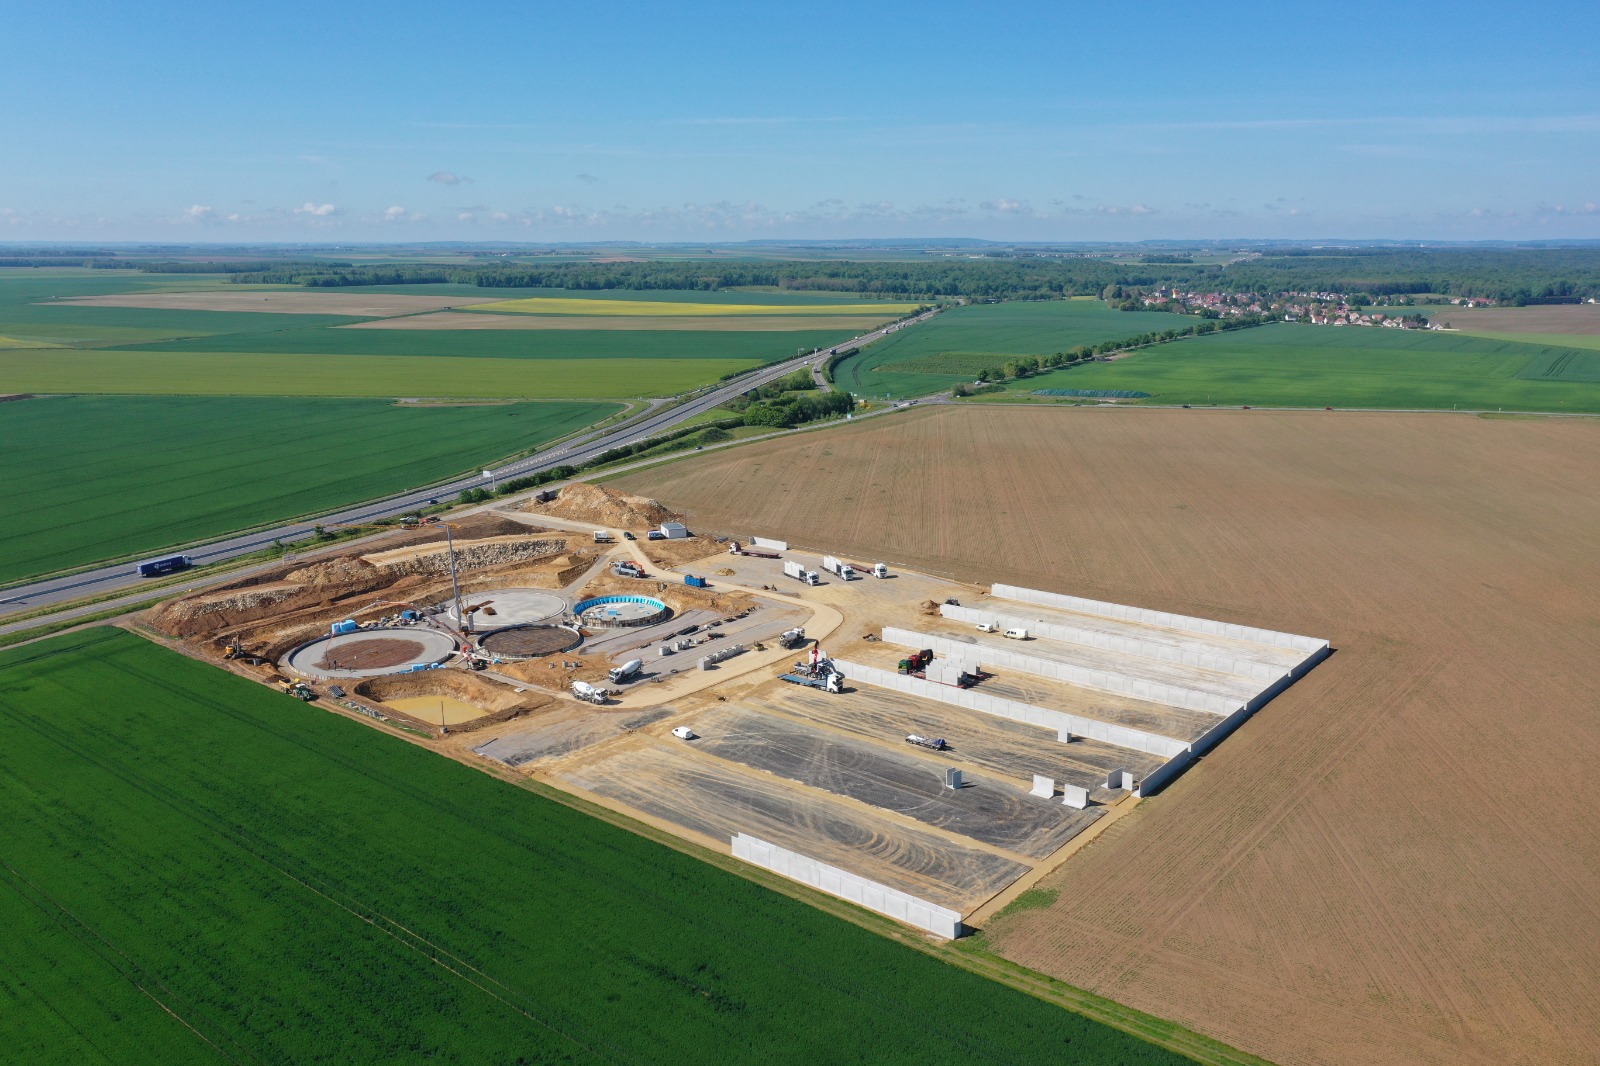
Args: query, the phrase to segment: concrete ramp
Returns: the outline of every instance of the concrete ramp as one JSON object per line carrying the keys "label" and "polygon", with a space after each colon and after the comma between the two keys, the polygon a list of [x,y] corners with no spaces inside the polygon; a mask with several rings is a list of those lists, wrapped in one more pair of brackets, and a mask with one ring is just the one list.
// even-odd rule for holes
{"label": "concrete ramp", "polygon": [[1328,650],[1330,642],[1315,638],[1116,604],[996,583],[990,593],[998,598],[1105,617],[1290,649],[1318,656]]}
{"label": "concrete ramp", "polygon": [[940,702],[1056,730],[1059,735],[1070,734],[1168,759],[1190,752],[1190,745],[1170,738],[1073,714],[991,696],[972,689],[961,689],[842,660],[834,660],[849,682],[873,685]]}
{"label": "concrete ramp", "polygon": [[884,627],[882,636],[885,642],[908,647],[932,649],[936,654],[954,658],[977,659],[981,663],[1129,697],[1225,716],[1236,712],[1246,701],[1206,692],[1028,655],[1010,648],[986,643],[969,643],[892,627]]}
{"label": "concrete ramp", "polygon": [[1025,628],[1037,636],[1113,652],[1136,655],[1155,660],[1242,676],[1265,682],[1273,681],[1283,676],[1285,670],[1271,664],[1223,655],[1195,648],[1189,648],[1028,617],[999,610],[945,604],[940,606],[940,615],[953,621],[974,624],[990,622],[1001,628]]}

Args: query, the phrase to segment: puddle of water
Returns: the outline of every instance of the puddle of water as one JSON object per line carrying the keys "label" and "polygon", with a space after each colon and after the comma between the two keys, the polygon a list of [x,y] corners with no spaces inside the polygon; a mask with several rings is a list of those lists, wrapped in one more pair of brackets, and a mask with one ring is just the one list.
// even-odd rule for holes
{"label": "puddle of water", "polygon": [[454,725],[470,721],[490,713],[484,709],[451,696],[428,695],[384,700],[385,704],[430,724],[439,724],[442,713],[444,725]]}

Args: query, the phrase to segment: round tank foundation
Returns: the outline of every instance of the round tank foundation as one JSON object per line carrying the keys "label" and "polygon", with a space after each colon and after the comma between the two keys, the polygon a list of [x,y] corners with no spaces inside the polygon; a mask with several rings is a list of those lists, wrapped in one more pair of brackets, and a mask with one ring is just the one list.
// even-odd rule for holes
{"label": "round tank foundation", "polygon": [[[505,588],[463,594],[461,598],[464,610],[470,614],[473,632],[486,633],[505,628],[558,621],[567,610],[567,601],[558,594],[545,590],[525,588]],[[453,625],[459,626],[454,601],[447,601],[438,608]]]}
{"label": "round tank foundation", "polygon": [[552,625],[530,625],[498,629],[479,639],[480,646],[485,650],[503,659],[516,660],[537,658],[570,650],[582,643],[582,635],[574,628]]}
{"label": "round tank foundation", "polygon": [[369,629],[320,638],[295,648],[280,660],[281,669],[300,677],[326,679],[370,677],[403,672],[444,661],[456,651],[455,639],[445,633],[419,626]]}
{"label": "round tank foundation", "polygon": [[612,595],[583,600],[574,606],[573,612],[582,626],[597,628],[624,628],[648,626],[666,620],[671,614],[671,609],[661,600],[648,596]]}

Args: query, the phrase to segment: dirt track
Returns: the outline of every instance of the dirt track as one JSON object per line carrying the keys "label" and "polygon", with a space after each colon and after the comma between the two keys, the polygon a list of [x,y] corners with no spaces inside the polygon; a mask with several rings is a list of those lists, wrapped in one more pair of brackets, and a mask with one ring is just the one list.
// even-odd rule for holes
{"label": "dirt track", "polygon": [[51,305],[66,305],[215,311],[334,315],[377,317],[425,312],[491,301],[494,297],[314,292],[299,290],[274,291],[246,290],[211,290],[207,291],[135,293],[70,298],[53,301]]}
{"label": "dirt track", "polygon": [[[992,944],[1017,961],[1282,1063],[1574,1063],[1600,1059],[1600,845],[1591,827],[1600,792],[1591,757],[1600,747],[1600,680],[1593,669],[1600,624],[1599,420],[1496,420],[1447,415],[1004,409],[936,410],[682,461],[620,483],[684,511],[691,526],[748,530],[873,558],[1330,638],[1337,652],[1160,796],[1145,802],[1043,883],[1062,890],[1055,905],[999,920],[988,931]],[[778,492],[797,483],[825,485],[827,492]]]}

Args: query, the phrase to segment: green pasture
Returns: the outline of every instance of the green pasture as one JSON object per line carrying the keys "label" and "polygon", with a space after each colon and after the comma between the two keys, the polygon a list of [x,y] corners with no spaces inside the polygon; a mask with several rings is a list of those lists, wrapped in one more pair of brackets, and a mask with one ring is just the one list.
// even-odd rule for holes
{"label": "green pasture", "polygon": [[[405,357],[570,360],[609,359],[778,361],[795,357],[797,350],[829,347],[855,335],[842,329],[768,332],[730,331],[572,330],[437,330],[355,329],[285,323],[285,328],[271,333],[246,333],[120,346],[130,351],[267,353]],[[273,315],[281,320],[304,316]],[[334,325],[348,325],[348,317]]]}
{"label": "green pasture", "polygon": [[371,728],[115,630],[100,627],[0,653],[0,815],[7,829],[0,871],[0,1044],[15,1063],[393,1063],[872,1064],[1073,1062],[1082,1066],[1176,1066],[1181,1057],[846,922],[775,891]]}
{"label": "green pasture", "polygon": [[[342,287],[315,291],[354,293],[379,293],[427,295],[471,296],[503,300],[526,298],[555,298],[649,302],[774,305],[834,307],[840,305],[868,302],[870,298],[858,293],[829,294],[816,292],[794,293],[764,290],[758,291],[723,289],[712,291],[647,289],[639,290],[604,289],[590,290],[537,287],[480,287],[468,284],[417,284],[407,285]],[[899,299],[885,298],[884,302],[904,303]]]}
{"label": "green pasture", "polygon": [[0,404],[0,496],[11,502],[0,535],[0,582],[210,537],[423,485],[573,432],[612,413],[613,404],[561,402],[466,406],[412,406],[377,400],[120,396],[63,396]]}
{"label": "green pasture", "polygon": [[0,392],[186,395],[575,399],[669,396],[717,381],[725,374],[758,364],[759,360],[709,359],[586,359],[548,360],[207,352],[170,353],[63,349],[44,351],[0,351]]}
{"label": "green pasture", "polygon": [[1018,356],[1041,355],[1154,331],[1192,326],[1195,319],[1161,312],[1123,312],[1110,309],[1100,300],[1067,300],[968,305],[946,310],[925,323],[909,327],[863,349],[860,355],[842,362],[834,369],[837,386],[862,395],[918,395],[945,389],[972,378],[978,369],[997,366]]}
{"label": "green pasture", "polygon": [[281,330],[347,324],[353,320],[347,316],[307,316],[264,313],[104,307],[63,304],[56,298],[110,295],[124,293],[207,290],[226,287],[217,277],[204,275],[149,275],[119,270],[37,271],[21,268],[0,268],[0,336],[45,346],[98,347],[230,334],[269,335]]}
{"label": "green pasture", "polygon": [[1011,394],[1023,395],[1042,388],[1138,389],[1153,394],[1147,403],[1355,407],[1600,412],[1600,353],[1567,347],[1436,332],[1352,327],[1341,328],[1284,323],[1170,342],[1106,363],[1096,363],[1052,372],[1008,385]]}

